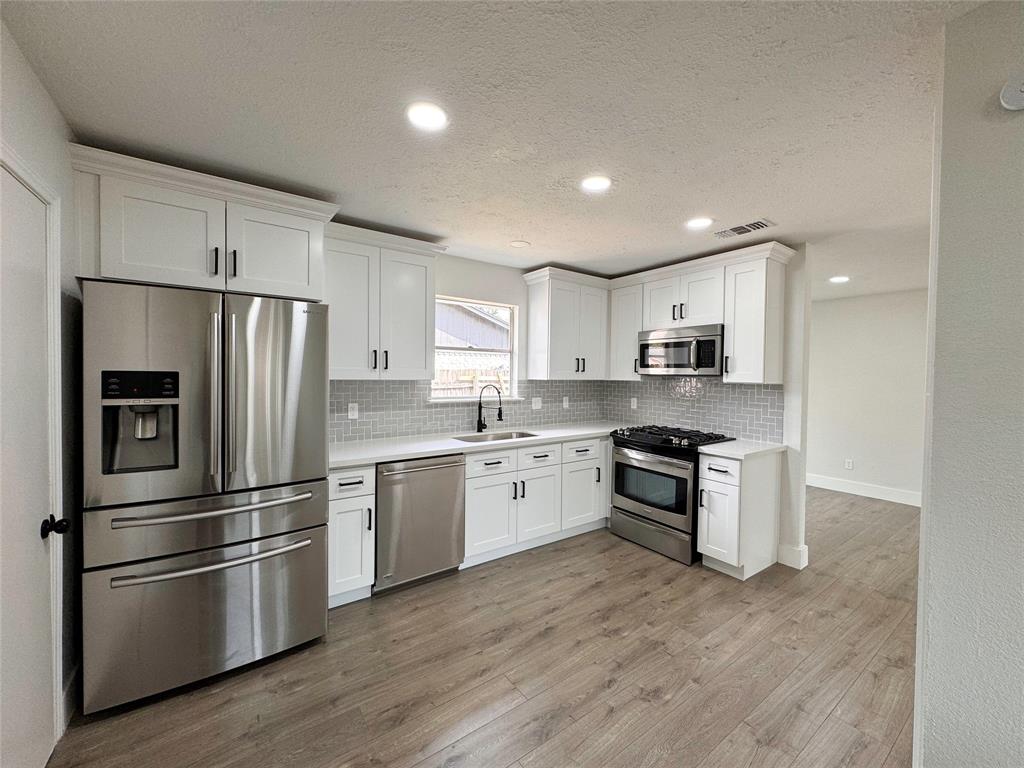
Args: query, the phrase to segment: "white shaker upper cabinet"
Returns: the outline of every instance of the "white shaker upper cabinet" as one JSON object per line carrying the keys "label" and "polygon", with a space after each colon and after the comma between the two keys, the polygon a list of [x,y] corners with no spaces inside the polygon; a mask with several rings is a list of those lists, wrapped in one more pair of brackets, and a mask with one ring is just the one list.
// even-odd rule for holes
{"label": "white shaker upper cabinet", "polygon": [[435,300],[434,289],[434,257],[385,249],[381,249],[380,274],[380,355],[381,378],[416,380],[431,380],[434,373]]}
{"label": "white shaker upper cabinet", "polygon": [[110,176],[100,178],[100,266],[103,277],[213,289],[224,289],[226,271],[225,202],[214,198]]}
{"label": "white shaker upper cabinet", "polygon": [[772,259],[759,259],[755,261],[727,265],[725,269],[725,316],[723,382],[734,383],[781,384],[783,375],[783,316],[785,285],[785,265]]}
{"label": "white shaker upper cabinet", "polygon": [[679,302],[679,326],[697,326],[723,323],[724,313],[724,266],[700,271],[683,273],[680,277]]}
{"label": "white shaker upper cabinet", "polygon": [[610,302],[611,306],[609,378],[613,380],[639,380],[638,367],[638,335],[643,329],[643,285],[635,285],[616,289],[610,292]]}
{"label": "white shaker upper cabinet", "polygon": [[580,286],[579,338],[578,347],[581,360],[581,374],[583,378],[599,380],[607,379],[608,329],[608,290],[587,286]]}
{"label": "white shaker upper cabinet", "polygon": [[643,330],[657,330],[673,327],[678,324],[679,278],[676,274],[670,277],[643,283]]}
{"label": "white shaker upper cabinet", "polygon": [[317,301],[323,299],[324,265],[323,253],[324,227],[323,222],[303,217],[236,203],[227,203],[227,247],[228,251],[227,288],[234,291],[292,297]]}
{"label": "white shaker upper cabinet", "polygon": [[579,348],[579,338],[581,322],[581,298],[579,285],[556,280],[551,280],[550,285],[550,315],[549,378],[554,379],[576,378],[580,372],[581,352]]}
{"label": "white shaker upper cabinet", "polygon": [[607,281],[557,268],[543,268],[523,276],[528,285],[528,378],[545,380],[564,379],[607,379],[608,299]]}
{"label": "white shaker upper cabinet", "polygon": [[325,243],[326,291],[325,299],[329,306],[329,337],[330,379],[379,379],[382,362],[380,352],[380,248],[357,243],[327,239]]}

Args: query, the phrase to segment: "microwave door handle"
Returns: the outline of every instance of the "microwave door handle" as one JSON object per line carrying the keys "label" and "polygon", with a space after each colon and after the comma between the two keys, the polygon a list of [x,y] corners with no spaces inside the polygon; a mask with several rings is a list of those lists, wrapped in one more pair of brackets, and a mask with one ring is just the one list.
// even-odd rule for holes
{"label": "microwave door handle", "polygon": [[689,348],[689,364],[693,371],[698,372],[698,339],[694,338],[690,343]]}

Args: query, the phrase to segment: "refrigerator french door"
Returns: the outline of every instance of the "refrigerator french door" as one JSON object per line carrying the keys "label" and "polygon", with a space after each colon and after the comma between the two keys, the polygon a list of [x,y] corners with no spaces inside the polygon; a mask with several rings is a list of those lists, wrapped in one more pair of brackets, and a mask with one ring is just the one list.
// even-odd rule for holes
{"label": "refrigerator french door", "polygon": [[184,289],[84,280],[83,391],[84,395],[83,634],[84,711],[88,713],[153,694],[253,661],[322,635],[326,629],[326,526],[327,307],[311,303]]}

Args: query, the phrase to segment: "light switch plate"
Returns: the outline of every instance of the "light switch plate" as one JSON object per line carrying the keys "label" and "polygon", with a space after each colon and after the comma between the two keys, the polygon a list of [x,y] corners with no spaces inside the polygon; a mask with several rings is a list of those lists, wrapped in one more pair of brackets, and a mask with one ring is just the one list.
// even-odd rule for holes
{"label": "light switch plate", "polygon": [[635,410],[638,406],[638,401],[636,397],[630,399],[630,405],[631,409]]}
{"label": "light switch plate", "polygon": [[348,404],[348,419],[358,419],[359,415],[359,407],[358,403],[353,402]]}
{"label": "light switch plate", "polygon": [[540,410],[542,407],[542,398],[538,397],[534,397],[532,400],[532,410]]}
{"label": "light switch plate", "polygon": [[846,470],[854,470],[854,463],[853,459],[847,458],[849,459],[845,459],[844,465]]}
{"label": "light switch plate", "polygon": [[568,409],[569,407],[569,399],[566,395],[566,397],[563,397],[562,405],[563,409]]}

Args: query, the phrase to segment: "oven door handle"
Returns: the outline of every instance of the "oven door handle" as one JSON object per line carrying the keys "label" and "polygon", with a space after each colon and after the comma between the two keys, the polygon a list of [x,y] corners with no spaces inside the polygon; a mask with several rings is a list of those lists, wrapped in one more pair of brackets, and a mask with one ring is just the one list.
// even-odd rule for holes
{"label": "oven door handle", "polygon": [[627,459],[629,463],[639,466],[652,465],[659,465],[668,466],[674,469],[680,469],[692,472],[694,466],[692,462],[643,452],[627,448],[619,447],[615,447],[614,452],[616,458],[621,456]]}

